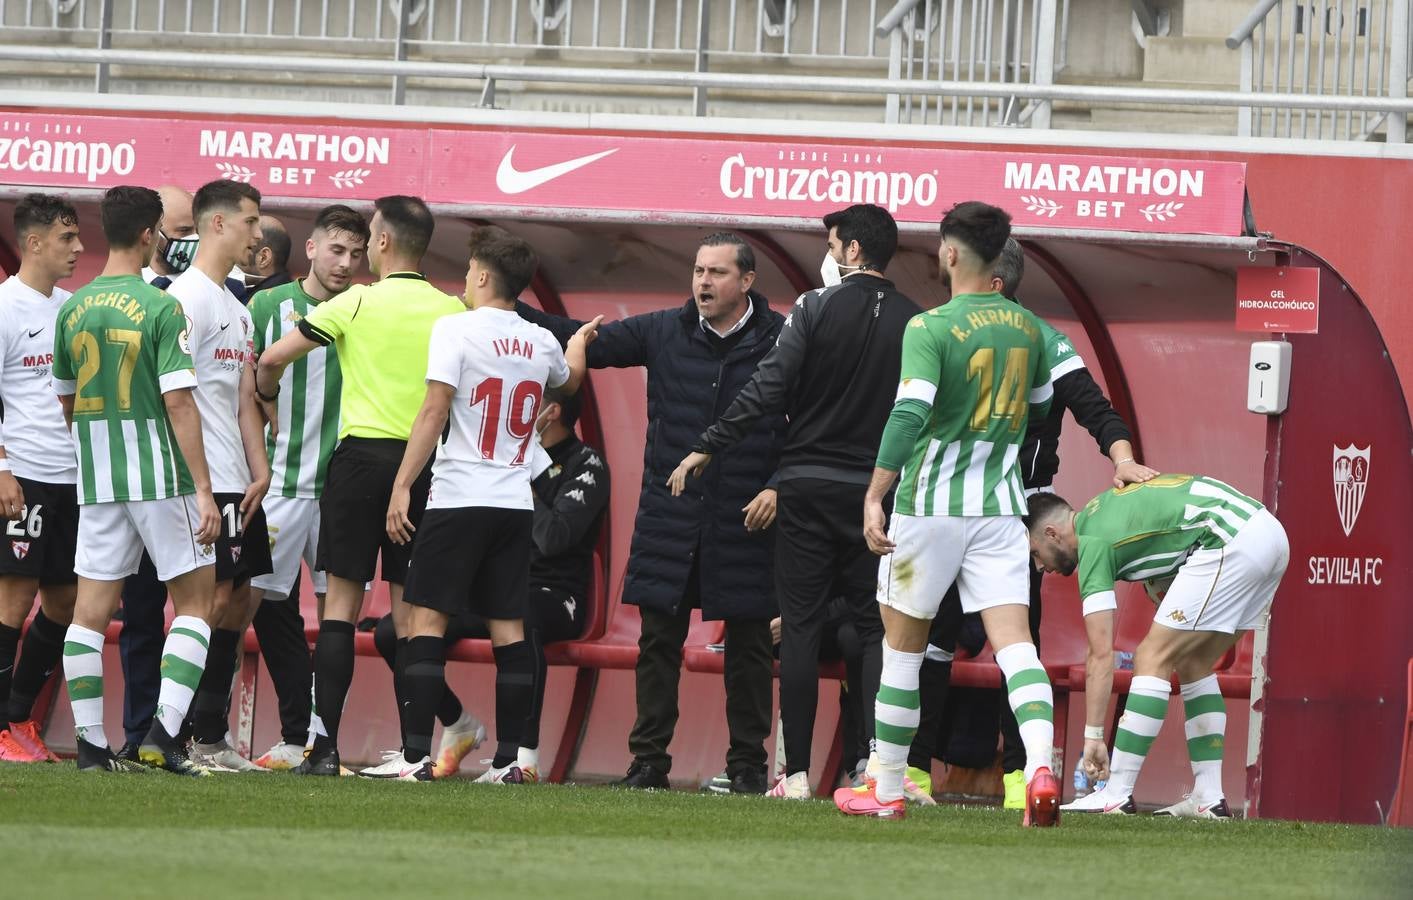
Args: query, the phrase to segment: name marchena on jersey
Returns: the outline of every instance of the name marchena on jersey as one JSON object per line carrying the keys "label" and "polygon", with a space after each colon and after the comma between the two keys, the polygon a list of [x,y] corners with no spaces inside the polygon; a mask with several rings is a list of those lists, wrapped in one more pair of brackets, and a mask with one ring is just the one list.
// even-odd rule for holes
{"label": "name marchena on jersey", "polygon": [[113,307],[128,318],[135,324],[140,324],[145,320],[146,310],[138,301],[125,292],[118,291],[98,293],[86,297],[70,311],[64,325],[65,331],[72,330],[85,312],[93,307]]}

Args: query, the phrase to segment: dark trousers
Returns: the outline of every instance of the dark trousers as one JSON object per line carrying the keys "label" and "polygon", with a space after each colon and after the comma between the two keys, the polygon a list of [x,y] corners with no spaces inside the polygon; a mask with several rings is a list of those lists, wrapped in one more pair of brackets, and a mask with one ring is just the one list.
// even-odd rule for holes
{"label": "dark trousers", "polygon": [[[951,663],[926,658],[920,672],[920,719],[919,728],[909,753],[909,765],[925,769],[930,767],[932,759],[942,757],[941,734],[950,686]],[[962,614],[959,594],[954,585],[945,596],[929,636],[929,644],[953,653],[967,617]],[[1008,701],[1003,696],[999,705],[1000,732],[1003,742],[1003,770],[1007,772],[1025,768],[1025,750],[1019,735],[1018,724]],[[1040,643],[1041,587],[1043,573],[1031,568],[1029,620],[1031,632],[1038,652]],[[994,749],[994,732],[989,739]]]}
{"label": "dark trousers", "polygon": [[881,676],[883,628],[876,600],[878,559],[867,547],[862,534],[862,511],[866,485],[811,479],[794,479],[780,483],[778,490],[775,583],[781,615],[781,667],[780,702],[788,774],[809,771],[818,696],[818,664],[820,644],[830,599],[841,596],[862,650],[860,685],[864,738],[873,738],[871,704],[878,691]]}
{"label": "dark trousers", "polygon": [[161,660],[165,639],[165,610],[168,593],[166,587],[157,577],[155,566],[144,552],[138,572],[125,580],[122,594],[123,626],[119,636],[119,647],[124,680],[124,721],[125,741],[138,744],[146,737],[154,717],[160,692]]}
{"label": "dark trousers", "polygon": [[286,600],[261,599],[253,620],[253,626],[263,658],[277,696],[282,739],[286,743],[304,745],[307,739],[311,709],[312,663],[300,606],[300,577],[297,576],[294,587]]}
{"label": "dark trousers", "polygon": [[[678,697],[683,647],[688,633],[698,574],[695,565],[689,577],[688,595],[675,612],[665,612],[643,607],[636,677],[637,717],[629,738],[629,748],[636,762],[669,772],[672,764],[668,750],[679,715]],[[726,619],[724,668],[726,712],[730,743],[726,759],[728,775],[747,771],[764,774],[767,758],[764,742],[771,730],[772,644],[768,619]]]}

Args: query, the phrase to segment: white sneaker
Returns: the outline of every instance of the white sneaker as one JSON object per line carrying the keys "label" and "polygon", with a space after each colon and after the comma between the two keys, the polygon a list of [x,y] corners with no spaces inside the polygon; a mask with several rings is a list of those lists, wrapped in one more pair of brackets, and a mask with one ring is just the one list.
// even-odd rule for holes
{"label": "white sneaker", "polygon": [[441,778],[456,774],[463,759],[473,750],[482,744],[486,736],[486,728],[476,717],[464,709],[462,716],[450,726],[444,728],[436,756],[434,771],[436,777]]}
{"label": "white sneaker", "polygon": [[1224,797],[1218,799],[1214,802],[1204,804],[1200,803],[1189,793],[1184,795],[1182,799],[1177,803],[1156,811],[1155,816],[1203,819],[1231,819],[1232,815]]}
{"label": "white sneaker", "polygon": [[798,772],[791,775],[781,777],[774,786],[767,792],[766,797],[793,800],[810,800],[812,795],[807,772]]}
{"label": "white sneaker", "polygon": [[301,745],[282,742],[275,745],[264,754],[255,760],[255,765],[268,770],[279,771],[286,771],[293,768],[301,763],[305,756],[305,748]]}
{"label": "white sneaker", "polygon": [[[517,784],[534,783],[537,779],[537,773],[532,768],[528,773],[520,767],[517,762],[501,768],[489,768],[475,780],[475,783],[488,784]],[[493,760],[481,760],[483,764],[489,765]]]}
{"label": "white sneaker", "polygon": [[1120,796],[1106,789],[1095,791],[1060,807],[1062,811],[1069,812],[1129,815],[1136,814],[1137,810],[1131,794]]}
{"label": "white sneaker", "polygon": [[383,763],[377,766],[363,769],[358,774],[362,777],[394,780],[415,781],[429,781],[433,779],[431,758],[426,757],[412,764],[406,760],[401,750],[383,751]]}
{"label": "white sneaker", "polygon": [[197,765],[220,772],[268,772],[269,770],[253,763],[243,757],[224,740],[211,744],[193,742],[189,758]]}

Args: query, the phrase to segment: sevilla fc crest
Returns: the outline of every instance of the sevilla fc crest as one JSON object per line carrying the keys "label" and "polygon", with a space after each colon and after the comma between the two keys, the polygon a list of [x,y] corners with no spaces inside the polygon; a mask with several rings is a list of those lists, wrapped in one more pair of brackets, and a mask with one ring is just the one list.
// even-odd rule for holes
{"label": "sevilla fc crest", "polygon": [[12,552],[16,559],[21,560],[27,557],[30,547],[30,541],[12,541]]}
{"label": "sevilla fc crest", "polygon": [[232,545],[230,548],[230,554],[233,562],[238,562],[240,558],[242,549],[241,545]]}
{"label": "sevilla fc crest", "polygon": [[1365,496],[1369,475],[1371,447],[1357,448],[1352,444],[1346,447],[1333,446],[1333,488],[1338,515],[1346,536],[1350,535],[1359,516]]}

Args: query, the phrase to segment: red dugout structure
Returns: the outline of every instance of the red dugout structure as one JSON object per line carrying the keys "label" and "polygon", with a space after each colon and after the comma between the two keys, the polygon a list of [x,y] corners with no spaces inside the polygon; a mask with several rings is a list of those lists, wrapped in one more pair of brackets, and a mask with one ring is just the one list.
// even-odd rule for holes
{"label": "red dugout structure", "polygon": [[[1083,150],[770,136],[702,137],[610,129],[576,130],[0,109],[0,201],[34,186],[67,193],[87,205],[114,183],[198,185],[216,176],[251,181],[298,235],[313,206],[396,193],[421,194],[444,216],[427,268],[450,288],[460,282],[465,219],[488,219],[518,231],[537,245],[543,261],[536,299],[577,316],[631,314],[685,301],[690,254],[705,230],[745,230],[762,252],[760,287],[782,308],[807,287],[823,250],[819,215],[861,199],[890,207],[904,229],[903,246],[887,274],[925,306],[944,299],[935,273],[936,223],[948,204],[980,198],[1011,210],[1030,259],[1021,299],[1072,337],[1156,468],[1212,474],[1264,500],[1291,534],[1292,558],[1267,631],[1259,633],[1223,670],[1230,711],[1227,793],[1264,817],[1375,821],[1394,795],[1405,727],[1405,678],[1413,647],[1413,609],[1405,594],[1413,572],[1404,517],[1413,506],[1413,429],[1395,365],[1373,316],[1345,278],[1312,249],[1255,232],[1247,206],[1248,163],[1227,153],[1103,155]],[[636,610],[620,603],[646,426],[641,372],[609,370],[591,376],[597,411],[585,427],[599,429],[614,474],[615,496],[606,558],[608,598],[602,635],[563,650],[577,690],[554,690],[545,719],[569,720],[562,746],[544,748],[582,778],[620,771],[632,706],[631,679],[619,667],[635,653]],[[1311,268],[1319,272],[1318,331],[1272,335],[1292,344],[1289,408],[1270,418],[1246,412],[1249,343],[1273,336],[1235,330],[1237,270],[1250,266]],[[1055,672],[1082,661],[1082,633],[1073,583],[1049,579],[1044,658]],[[1086,436],[1066,426],[1060,492],[1080,500],[1105,488],[1106,468]],[[1140,800],[1168,799],[1188,779],[1180,729],[1170,724],[1140,787]],[[713,772],[724,742],[721,723],[682,719],[675,774]],[[1146,598],[1136,590],[1121,593],[1120,640],[1134,643],[1152,614]],[[689,675],[690,707],[719,713],[720,679]],[[387,698],[379,661],[370,661],[353,694],[371,707]],[[102,258],[94,208],[84,205],[88,275]],[[363,739],[369,749],[396,731],[385,712]],[[8,216],[0,224],[0,268],[14,265]],[[689,641],[704,643],[711,629],[698,627]],[[1070,736],[1083,705],[1071,703]],[[1314,773],[1318,759],[1340,760]]]}

